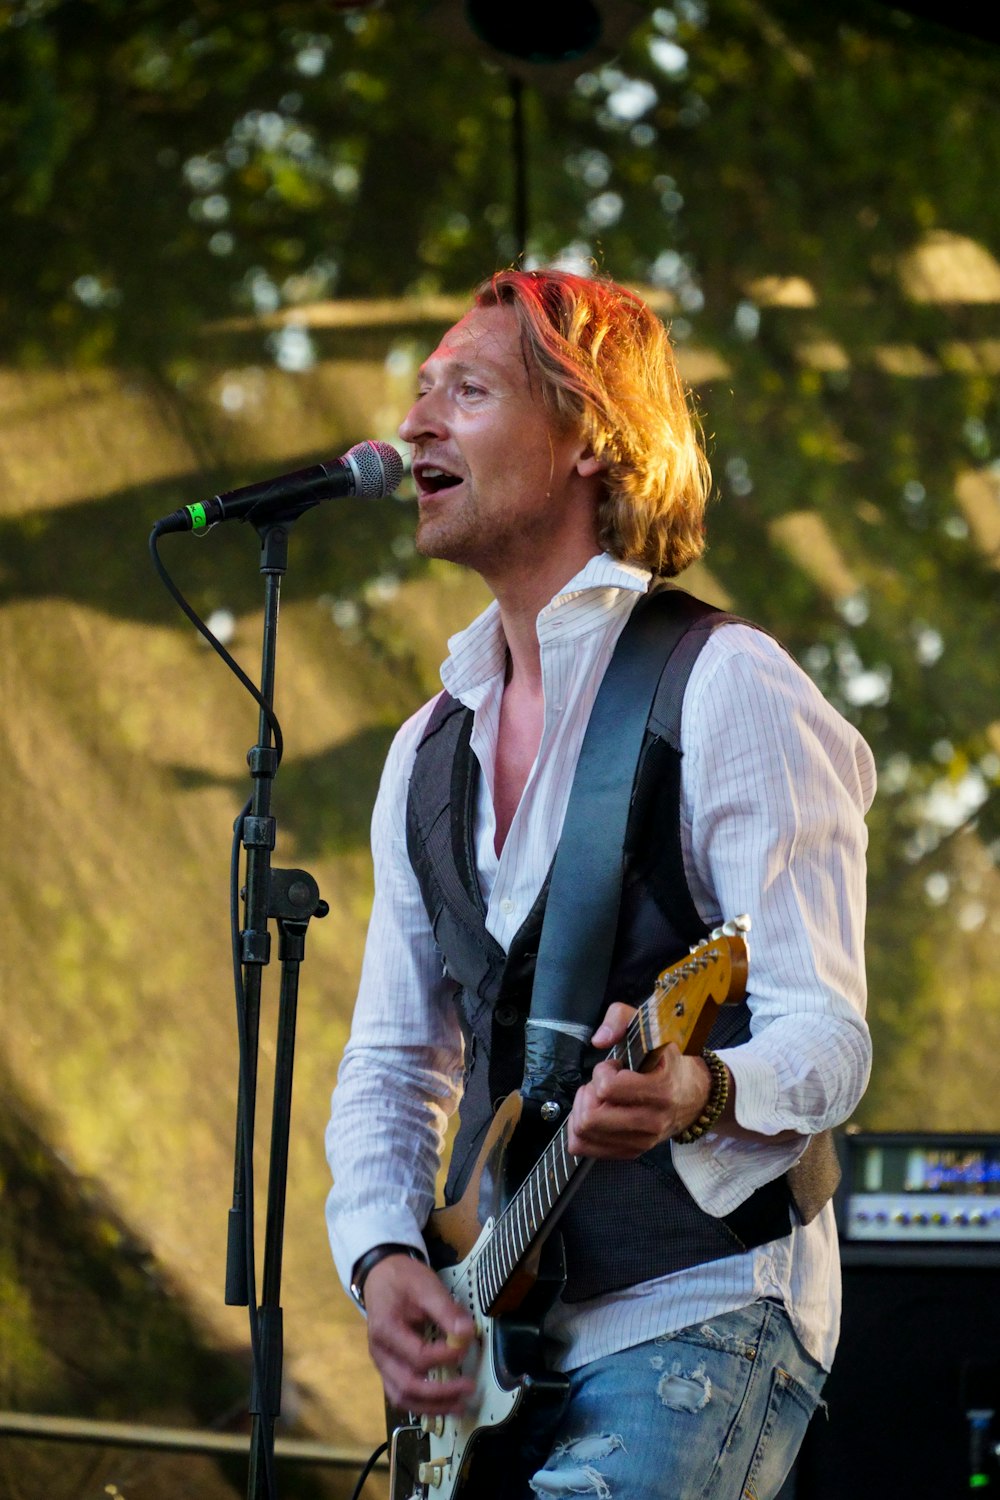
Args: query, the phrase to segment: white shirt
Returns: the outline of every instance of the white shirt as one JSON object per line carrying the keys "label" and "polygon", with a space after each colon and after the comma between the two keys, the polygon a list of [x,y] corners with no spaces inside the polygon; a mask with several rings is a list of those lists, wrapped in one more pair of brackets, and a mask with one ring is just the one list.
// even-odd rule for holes
{"label": "white shirt", "polygon": [[[874,794],[874,762],[866,744],[770,636],[731,624],[713,632],[692,669],[682,713],[682,850],[691,893],[707,927],[745,912],[751,916],[749,996],[753,1036],[722,1054],[736,1083],[736,1120],[756,1137],[745,1141],[715,1131],[672,1152],[677,1171],[699,1206],[721,1216],[798,1160],[811,1134],[846,1120],[864,1092],[870,1065],[870,1042],[864,1020],[865,814]],[[375,1244],[390,1241],[422,1246],[420,1230],[433,1206],[443,1132],[462,1091],[462,1043],[451,980],[446,980],[406,849],[405,814],[409,775],[432,705],[428,703],[400,728],[387,759],[372,821],[375,895],[357,1005],[334,1096],[326,1147],[334,1179],[326,1211],[334,1258],[345,1286],[356,1260]],[[596,692],[624,624],[650,575],[603,555],[594,557],[537,617],[546,715],[539,749],[499,859],[494,849],[493,774],[507,651],[496,603],[451,641],[441,680],[475,715],[471,746],[481,765],[475,851],[490,933],[506,948],[532,906],[557,845],[579,751]],[[561,1343],[560,1367],[569,1368],[769,1296],[783,1301],[808,1352],[829,1369],[839,1330],[840,1294],[837,1232],[830,1204],[812,1223],[750,1253],[701,1265],[573,1306],[557,1302],[545,1326]],[[783,1144],[767,1139],[790,1129],[798,1138]]]}

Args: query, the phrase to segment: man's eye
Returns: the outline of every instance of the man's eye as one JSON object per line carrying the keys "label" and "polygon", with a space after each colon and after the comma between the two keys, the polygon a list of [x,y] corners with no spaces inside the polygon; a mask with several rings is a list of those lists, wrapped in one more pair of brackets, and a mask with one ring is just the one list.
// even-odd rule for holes
{"label": "man's eye", "polygon": [[472,382],[466,381],[461,384],[461,389],[464,394],[477,395],[484,393],[484,388]]}

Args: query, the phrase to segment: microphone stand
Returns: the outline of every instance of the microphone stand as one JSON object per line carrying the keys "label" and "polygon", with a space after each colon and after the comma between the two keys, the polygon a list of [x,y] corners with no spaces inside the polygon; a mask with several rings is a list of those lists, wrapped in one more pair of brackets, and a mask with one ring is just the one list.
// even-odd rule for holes
{"label": "microphone stand", "polygon": [[[298,982],[309,919],[326,915],[329,909],[313,876],[304,870],[273,868],[270,855],[275,846],[276,822],[271,813],[271,790],[278,764],[269,717],[261,708],[257,742],[246,755],[254,789],[236,830],[245,851],[244,924],[235,958],[243,967],[245,1001],[240,1042],[241,1062],[237,1106],[233,1205],[229,1217],[226,1276],[226,1304],[249,1306],[252,1257],[252,1194],[253,1144],[262,969],[270,960],[269,918],[277,922],[281,968],[261,1298],[257,1313],[258,1334],[249,1409],[252,1419],[248,1497],[276,1499],[274,1483],[274,1427],[280,1408],[282,1369],[282,1317],[280,1290]],[[287,568],[289,527],[295,516],[276,516],[256,527],[261,540],[261,573],[266,581],[260,694],[268,709],[273,704],[280,582]]]}

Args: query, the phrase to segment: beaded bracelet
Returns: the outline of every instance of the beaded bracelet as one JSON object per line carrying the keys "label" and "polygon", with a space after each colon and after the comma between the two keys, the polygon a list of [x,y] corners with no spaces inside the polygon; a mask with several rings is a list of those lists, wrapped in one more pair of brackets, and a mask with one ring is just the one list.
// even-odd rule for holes
{"label": "beaded bracelet", "polygon": [[672,1137],[673,1141],[679,1144],[688,1144],[702,1137],[720,1117],[725,1109],[729,1096],[729,1074],[726,1066],[718,1056],[708,1048],[701,1053],[712,1075],[710,1092],[704,1108],[696,1120],[685,1129]]}

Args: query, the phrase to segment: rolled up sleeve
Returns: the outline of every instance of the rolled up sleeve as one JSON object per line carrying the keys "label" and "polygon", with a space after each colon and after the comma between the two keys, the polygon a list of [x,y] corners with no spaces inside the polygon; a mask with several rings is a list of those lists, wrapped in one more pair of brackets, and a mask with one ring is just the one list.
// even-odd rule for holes
{"label": "rolled up sleeve", "polygon": [[785,1171],[801,1156],[811,1135],[847,1120],[862,1096],[870,1073],[871,1051],[865,1016],[866,813],[875,791],[874,763],[868,746],[779,645],[761,633],[736,625],[719,629],[701,654],[689,684],[682,722],[682,836],[691,891],[707,924],[746,912],[751,919],[748,999],[752,1016],[750,1041],[720,1053],[735,1079],[736,1122],[748,1135],[714,1131],[687,1147],[674,1147],[675,1166],[700,1207],[716,1215],[728,1213],[758,1187]]}

